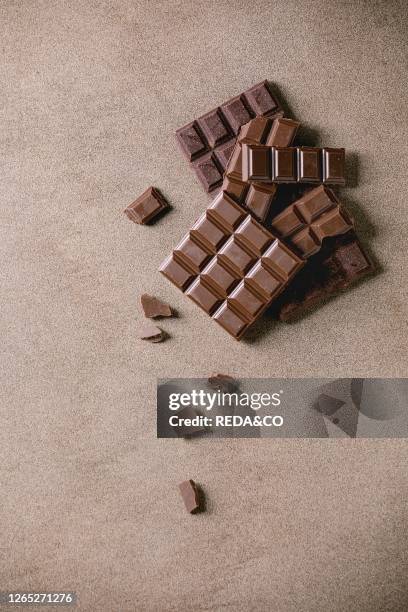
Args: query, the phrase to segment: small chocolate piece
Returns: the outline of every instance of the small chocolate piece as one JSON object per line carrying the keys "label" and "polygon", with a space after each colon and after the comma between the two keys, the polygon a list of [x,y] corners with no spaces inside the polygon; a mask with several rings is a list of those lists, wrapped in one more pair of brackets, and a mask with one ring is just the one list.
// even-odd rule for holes
{"label": "small chocolate piece", "polygon": [[138,224],[144,225],[149,223],[157,216],[170,206],[168,203],[159,191],[154,187],[149,187],[146,191],[124,210],[124,212],[130,220]]}
{"label": "small chocolate piece", "polygon": [[210,386],[218,390],[223,390],[228,392],[232,391],[238,387],[238,382],[232,377],[228,375],[218,373],[214,374],[208,378],[208,382]]}
{"label": "small chocolate piece", "polygon": [[140,299],[142,308],[144,313],[145,317],[149,318],[166,317],[171,317],[173,313],[170,306],[157,298],[148,294],[142,294]]}
{"label": "small chocolate piece", "polygon": [[176,136],[181,148],[206,191],[210,192],[218,188],[222,182],[222,177],[231,154],[240,128],[254,117],[258,115],[272,117],[282,115],[281,107],[273,95],[267,80],[254,86],[176,131]]}
{"label": "small chocolate piece", "polygon": [[238,340],[272,303],[304,265],[304,261],[230,198],[221,192],[214,200],[188,233],[161,266],[160,271],[165,276],[229,333]]}
{"label": "small chocolate piece", "polygon": [[318,396],[317,401],[315,407],[318,411],[326,415],[327,416],[331,416],[346,403],[342,400],[334,397],[323,393]]}
{"label": "small chocolate piece", "polygon": [[281,294],[276,303],[276,312],[280,321],[291,321],[301,316],[308,310],[318,304],[350,286],[365,276],[373,273],[375,268],[369,257],[364,251],[354,231],[350,229],[348,233],[333,239],[329,238],[319,253],[310,258],[305,266],[285,291]]}
{"label": "small chocolate piece", "polygon": [[157,343],[162,341],[165,337],[165,333],[161,329],[150,323],[145,322],[140,325],[139,332],[139,337],[140,339],[149,341],[153,343]]}
{"label": "small chocolate piece", "polygon": [[181,482],[178,486],[185,505],[187,511],[192,514],[198,513],[202,508],[200,497],[200,491],[198,487],[194,481],[190,479],[186,481]]}
{"label": "small chocolate piece", "polygon": [[345,184],[344,174],[345,170],[345,150],[341,148],[336,149],[332,148],[300,147],[282,147],[253,144],[242,142],[242,181],[259,182],[289,183],[293,182],[304,183]]}
{"label": "small chocolate piece", "polygon": [[222,189],[226,193],[239,204],[248,209],[262,224],[266,220],[276,195],[277,184],[255,183],[250,184],[242,180],[242,158],[241,147],[242,143],[251,144],[264,144],[285,147],[291,145],[300,124],[290,119],[279,117],[274,120],[264,117],[256,117],[242,127],[226,169]]}
{"label": "small chocolate piece", "polygon": [[307,258],[319,251],[324,239],[347,233],[353,226],[352,221],[341,206],[334,193],[328,188],[321,185],[307,192],[272,220],[271,229],[291,247],[298,250],[302,257]]}

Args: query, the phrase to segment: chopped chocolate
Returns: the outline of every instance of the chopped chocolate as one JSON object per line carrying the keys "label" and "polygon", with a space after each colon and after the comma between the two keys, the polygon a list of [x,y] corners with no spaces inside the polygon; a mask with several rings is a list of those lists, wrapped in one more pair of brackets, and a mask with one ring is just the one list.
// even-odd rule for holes
{"label": "chopped chocolate", "polygon": [[141,339],[149,341],[155,343],[161,342],[166,337],[165,333],[161,329],[150,323],[145,322],[140,325],[139,331],[139,336]]}
{"label": "chopped chocolate", "polygon": [[202,511],[202,506],[200,498],[200,489],[193,480],[188,480],[179,484],[178,486],[186,508],[188,512],[192,513],[196,513]]}
{"label": "chopped chocolate", "polygon": [[142,308],[145,316],[148,318],[167,317],[171,317],[173,313],[172,312],[171,308],[167,303],[163,302],[157,298],[148,294],[142,294],[140,299]]}
{"label": "chopped chocolate", "polygon": [[159,191],[154,187],[150,187],[123,211],[130,220],[138,224],[142,224],[142,225],[150,223],[152,220],[166,209],[169,208],[169,204]]}

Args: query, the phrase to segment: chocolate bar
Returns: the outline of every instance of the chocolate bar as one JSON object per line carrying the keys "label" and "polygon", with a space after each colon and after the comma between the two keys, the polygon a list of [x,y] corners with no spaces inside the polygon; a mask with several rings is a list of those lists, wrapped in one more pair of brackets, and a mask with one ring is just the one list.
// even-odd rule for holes
{"label": "chocolate bar", "polygon": [[274,235],[263,227],[246,211],[228,196],[221,192],[161,266],[160,271],[211,317],[235,338],[239,340],[250,327],[272,303],[304,265],[304,261]]}
{"label": "chocolate bar", "polygon": [[340,204],[332,190],[322,185],[309,191],[297,200],[272,220],[271,225],[272,231],[286,242],[292,248],[298,251],[303,258],[308,258],[320,250],[324,239],[347,233],[353,226],[352,221]]}
{"label": "chocolate bar", "polygon": [[347,234],[326,241],[320,252],[312,257],[292,282],[289,288],[284,291],[274,305],[273,310],[279,321],[290,321],[302,316],[304,312],[342,290],[347,288],[360,279],[374,272],[375,268],[369,257],[365,252],[354,231],[350,230]]}
{"label": "chocolate bar", "polygon": [[306,183],[345,184],[345,150],[341,148],[291,147],[282,147],[242,143],[242,176],[244,181],[287,183],[293,182]]}
{"label": "chocolate bar", "polygon": [[264,223],[268,215],[277,190],[277,185],[273,183],[269,184],[264,183],[258,184],[254,183],[250,184],[242,179],[242,156],[241,147],[242,143],[249,144],[262,144],[278,146],[289,146],[292,142],[301,123],[285,118],[279,117],[274,120],[263,117],[257,117],[242,127],[225,172],[222,189],[239,204],[249,209],[257,219]]}
{"label": "chocolate bar", "polygon": [[264,81],[257,84],[176,131],[176,136],[183,152],[189,161],[198,178],[207,192],[211,192],[220,186],[222,182],[222,178],[241,126],[247,123],[257,115],[274,117],[272,116],[284,115],[278,102],[272,94],[268,82]]}
{"label": "chocolate bar", "polygon": [[150,223],[155,217],[162,213],[165,209],[169,208],[169,204],[159,191],[154,187],[150,187],[123,211],[129,219],[138,224],[142,224],[142,225]]}

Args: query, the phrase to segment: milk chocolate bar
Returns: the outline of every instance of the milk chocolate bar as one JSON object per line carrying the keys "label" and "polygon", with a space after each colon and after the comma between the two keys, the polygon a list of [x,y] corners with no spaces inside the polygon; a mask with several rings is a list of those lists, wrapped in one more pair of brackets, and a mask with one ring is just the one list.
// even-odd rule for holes
{"label": "milk chocolate bar", "polygon": [[183,152],[189,161],[198,178],[207,192],[213,191],[221,185],[224,172],[241,126],[247,123],[254,117],[258,115],[271,117],[283,114],[280,105],[271,92],[270,87],[267,81],[263,81],[231,99],[176,131],[176,136]]}
{"label": "milk chocolate bar", "polygon": [[272,303],[304,265],[304,261],[279,239],[259,223],[246,211],[228,196],[221,192],[161,266],[160,271],[213,319],[238,341],[250,327]]}
{"label": "milk chocolate bar", "polygon": [[300,123],[287,118],[279,117],[274,120],[263,117],[257,117],[242,127],[225,172],[222,188],[229,196],[241,205],[249,209],[257,219],[264,223],[268,215],[277,190],[277,185],[273,183],[250,184],[242,179],[242,154],[241,147],[242,143],[249,144],[262,144],[278,146],[287,146],[291,145],[299,127]]}
{"label": "milk chocolate bar", "polygon": [[320,250],[323,240],[327,238],[344,234],[353,228],[353,222],[339,202],[332,190],[322,185],[309,191],[297,200],[272,220],[271,225],[272,231],[294,249],[304,258],[308,258]]}
{"label": "milk chocolate bar", "polygon": [[371,274],[375,271],[374,265],[355,234],[354,229],[341,236],[328,240],[319,253],[313,256],[275,303],[273,309],[278,319],[287,322],[302,316],[306,311],[341,291],[347,288],[362,278]]}
{"label": "milk chocolate bar", "polygon": [[291,147],[282,147],[242,143],[242,176],[244,181],[257,182],[264,182],[289,183],[293,182],[304,183],[345,184],[345,150],[341,148]]}

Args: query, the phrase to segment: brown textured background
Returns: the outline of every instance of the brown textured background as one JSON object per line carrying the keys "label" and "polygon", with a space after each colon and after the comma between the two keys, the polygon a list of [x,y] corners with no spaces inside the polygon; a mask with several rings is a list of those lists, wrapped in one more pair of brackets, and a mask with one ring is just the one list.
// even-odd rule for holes
{"label": "brown textured background", "polygon": [[[0,539],[0,589],[77,590],[82,610],[156,612],[202,610],[302,612],[406,610],[408,605],[407,569],[407,441],[332,441],[316,440],[158,441],[155,437],[155,377],[203,375],[219,370],[235,375],[272,376],[406,376],[407,355],[407,5],[406,1],[248,1],[4,0],[0,3],[1,53],[0,101],[2,314],[1,318]],[[246,343],[237,344],[156,272],[158,265],[208,201],[178,149],[173,131],[188,121],[266,77],[278,86],[293,114],[327,145],[347,147],[351,185],[341,192],[366,243],[379,261],[383,272],[291,326],[266,324]],[[143,291],[155,293],[178,307],[181,316],[162,325],[173,336],[161,345],[148,345],[136,339],[137,297]],[[151,228],[133,226],[121,210],[151,183],[160,187],[173,205],[173,211]],[[190,476],[202,484],[208,496],[208,514],[192,517],[184,512],[176,487],[177,482]]]}

